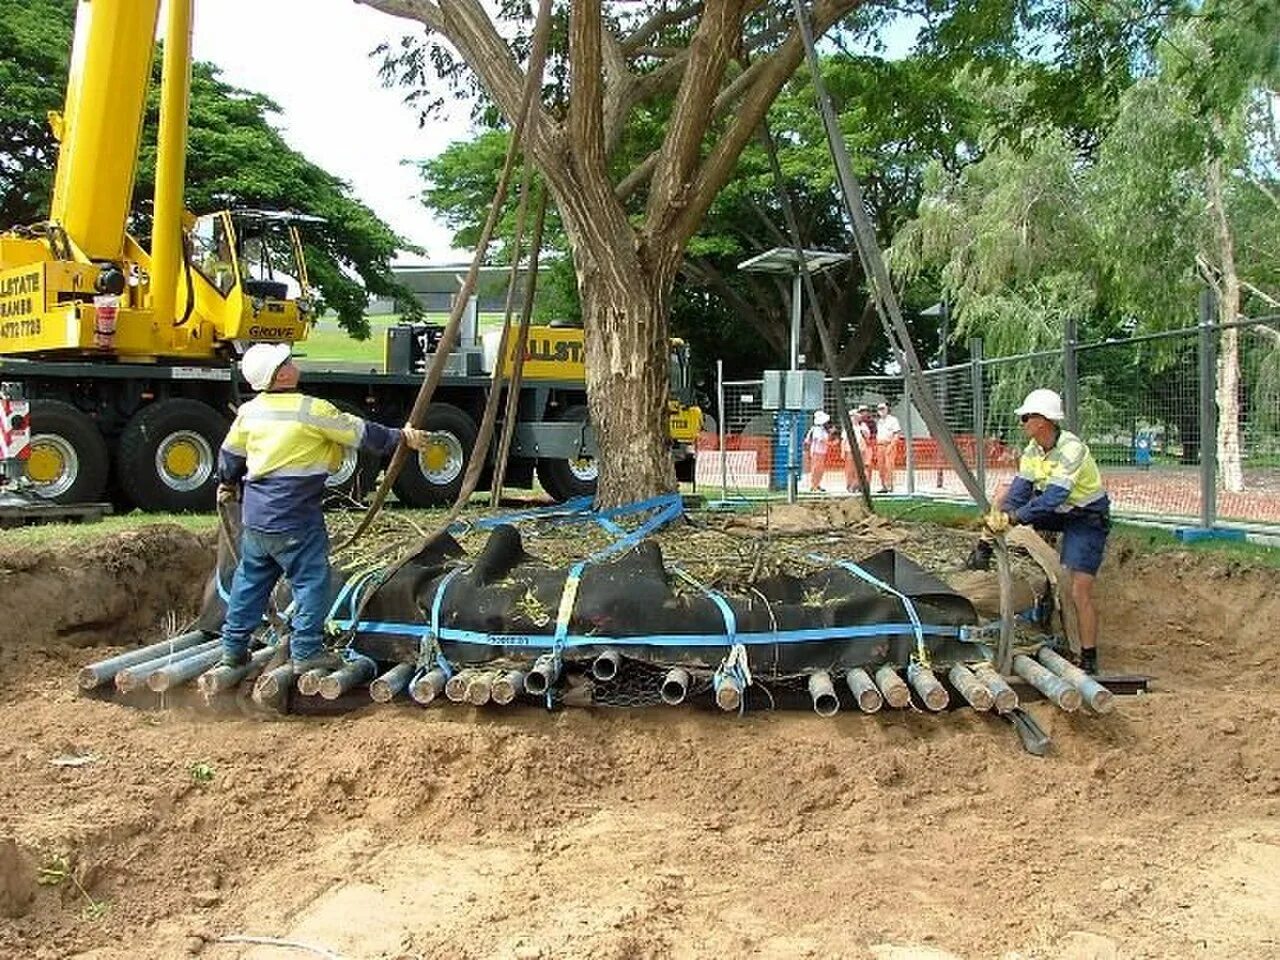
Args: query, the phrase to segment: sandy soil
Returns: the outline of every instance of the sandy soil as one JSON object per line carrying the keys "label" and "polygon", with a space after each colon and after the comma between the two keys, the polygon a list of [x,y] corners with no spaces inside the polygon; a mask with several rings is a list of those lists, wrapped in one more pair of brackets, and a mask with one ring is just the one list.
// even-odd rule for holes
{"label": "sandy soil", "polygon": [[[1106,667],[1155,675],[1152,694],[1123,700],[1114,716],[1096,720],[1032,708],[1055,742],[1050,758],[1027,756],[1003,721],[969,714],[816,717],[794,713],[733,718],[678,708],[637,712],[371,708],[339,718],[264,720],[171,708],[149,712],[77,698],[70,682],[77,667],[106,651],[82,649],[86,641],[128,644],[153,637],[166,613],[180,618],[197,604],[203,579],[183,554],[208,547],[171,527],[95,547],[74,558],[0,551],[0,577],[10,601],[0,646],[0,957],[111,959],[200,956],[262,960],[320,954],[217,942],[241,933],[303,941],[345,958],[480,957],[682,957],[1055,958],[1280,956],[1280,648],[1280,577],[1188,555],[1139,556],[1117,543],[1102,583]],[[107,590],[93,568],[110,562],[117,585]]]}

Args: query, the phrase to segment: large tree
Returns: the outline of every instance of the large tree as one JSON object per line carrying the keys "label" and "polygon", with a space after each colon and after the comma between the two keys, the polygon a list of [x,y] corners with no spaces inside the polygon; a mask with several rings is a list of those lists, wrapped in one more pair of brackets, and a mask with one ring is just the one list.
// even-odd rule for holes
{"label": "large tree", "polygon": [[[343,326],[357,335],[367,335],[366,310],[369,294],[398,297],[408,304],[417,302],[392,279],[390,261],[407,243],[352,195],[350,186],[290,148],[272,122],[281,109],[267,97],[226,84],[212,63],[193,64],[186,186],[186,205],[199,213],[232,206],[290,209],[324,218],[325,224],[309,227],[305,240],[308,267],[325,306],[336,311]],[[0,228],[31,223],[47,217],[57,150],[46,115],[63,107],[77,0],[0,0],[0,191]],[[153,195],[160,63],[156,56],[133,204],[133,229],[146,238]]]}
{"label": "large tree", "polygon": [[[583,313],[590,415],[600,437],[600,505],[614,505],[675,488],[675,477],[664,434],[667,396],[668,317],[672,290],[688,244],[780,90],[803,59],[803,47],[788,6],[721,0],[662,6],[603,5],[602,0],[572,0],[567,11],[567,51],[551,64],[553,78],[561,67],[566,83],[555,101],[535,103],[526,134],[527,155],[544,180],[558,210],[571,249]],[[478,0],[357,0],[377,9],[422,23],[430,32],[428,49],[417,60],[453,68],[460,57],[509,124],[517,117],[525,78],[520,45],[508,40]],[[663,127],[658,148],[635,162],[619,162],[629,123],[648,114]],[[810,14],[818,36],[859,4],[860,0],[818,0]]]}

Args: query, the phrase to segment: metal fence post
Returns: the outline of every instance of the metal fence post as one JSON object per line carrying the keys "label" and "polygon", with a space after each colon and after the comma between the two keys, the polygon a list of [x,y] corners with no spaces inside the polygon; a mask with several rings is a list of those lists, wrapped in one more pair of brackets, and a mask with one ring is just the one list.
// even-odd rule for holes
{"label": "metal fence post", "polygon": [[983,342],[981,338],[973,338],[969,340],[970,356],[970,370],[973,411],[973,431],[975,439],[975,476],[978,484],[985,493],[987,487],[986,482],[985,405],[982,364],[983,352]]}
{"label": "metal fence post", "polygon": [[1201,528],[1211,529],[1216,522],[1217,414],[1215,391],[1216,383],[1216,345],[1214,320],[1217,308],[1215,292],[1207,287],[1201,291],[1199,306],[1199,370],[1200,438]]}
{"label": "metal fence post", "polygon": [[[722,501],[727,501],[727,461],[725,395],[722,359],[717,359],[716,364],[718,419],[718,440],[721,482],[722,489],[721,496]],[[695,450],[695,478],[697,471]]]}
{"label": "metal fence post", "polygon": [[1063,359],[1064,365],[1064,388],[1063,393],[1065,420],[1068,429],[1078,435],[1082,431],[1079,412],[1079,387],[1077,354],[1078,338],[1078,325],[1075,316],[1068,316],[1064,323]]}
{"label": "metal fence post", "polygon": [[915,463],[913,422],[913,412],[914,408],[910,379],[904,378],[903,384],[904,410],[905,417],[904,428],[906,482],[906,491],[909,496],[913,496],[915,492]]}

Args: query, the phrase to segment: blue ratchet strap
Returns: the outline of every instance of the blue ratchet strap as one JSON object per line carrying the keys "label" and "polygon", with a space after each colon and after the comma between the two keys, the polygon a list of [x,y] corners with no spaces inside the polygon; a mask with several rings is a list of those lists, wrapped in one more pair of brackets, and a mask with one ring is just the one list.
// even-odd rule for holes
{"label": "blue ratchet strap", "polygon": [[[582,575],[589,560],[580,560],[572,566],[567,576],[560,600],[552,642],[551,654],[554,659],[557,675],[562,664],[562,655],[574,606]],[[550,683],[545,694],[548,709],[552,706]]]}
{"label": "blue ratchet strap", "polygon": [[836,559],[832,560],[818,555],[809,555],[809,559],[824,563],[833,563],[873,586],[896,597],[900,600],[913,627],[917,649],[917,657],[922,665],[928,665],[929,658],[924,639],[924,630],[914,605],[910,598],[892,586],[876,577],[868,571],[853,562]]}
{"label": "blue ratchet strap", "polygon": [[420,658],[429,657],[431,653],[431,647],[434,647],[436,666],[440,668],[448,680],[454,673],[452,666],[445,658],[439,643],[441,630],[440,617],[444,595],[448,585],[468,568],[460,565],[441,578],[436,590],[431,609],[431,630],[420,639]]}
{"label": "blue ratchet strap", "polygon": [[633,531],[593,554],[589,558],[589,562],[594,562],[630,548],[645,538],[651,533],[671,522],[683,513],[683,502],[678,494],[668,494],[638,503],[599,512],[596,519],[603,525],[605,521],[630,513],[653,510],[658,511]]}
{"label": "blue ratchet strap", "polygon": [[470,522],[470,526],[477,529],[490,529],[497,526],[514,523],[529,519],[547,519],[557,517],[564,517],[571,520],[586,519],[591,510],[592,496],[585,496],[571,499],[552,506],[505,514],[499,517],[481,518]]}
{"label": "blue ratchet strap", "polygon": [[699,587],[719,608],[725,625],[725,641],[729,646],[729,650],[716,673],[731,676],[740,691],[739,714],[745,713],[745,691],[752,681],[749,668],[749,663],[745,646],[738,642],[736,616],[728,602],[721,594],[685,573],[677,567],[676,569],[685,580]]}

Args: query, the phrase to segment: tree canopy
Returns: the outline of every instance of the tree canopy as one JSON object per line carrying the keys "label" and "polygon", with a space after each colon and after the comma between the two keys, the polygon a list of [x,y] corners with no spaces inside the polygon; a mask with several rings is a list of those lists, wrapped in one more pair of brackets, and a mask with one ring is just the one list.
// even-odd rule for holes
{"label": "tree canopy", "polygon": [[[267,97],[226,84],[213,64],[193,63],[185,197],[188,207],[198,212],[237,206],[288,209],[325,218],[325,224],[307,227],[305,243],[309,272],[320,293],[323,306],[336,311],[343,326],[357,335],[367,335],[366,309],[369,295],[398,297],[407,306],[417,302],[393,280],[389,265],[398,250],[409,245],[352,194],[350,186],[290,147],[271,121],[281,109]],[[0,169],[0,226],[35,222],[47,216],[57,149],[46,113],[63,108],[76,0],[0,0]],[[134,197],[132,229],[144,236],[149,232],[150,205],[153,193],[159,94],[160,57],[155,58]]]}

